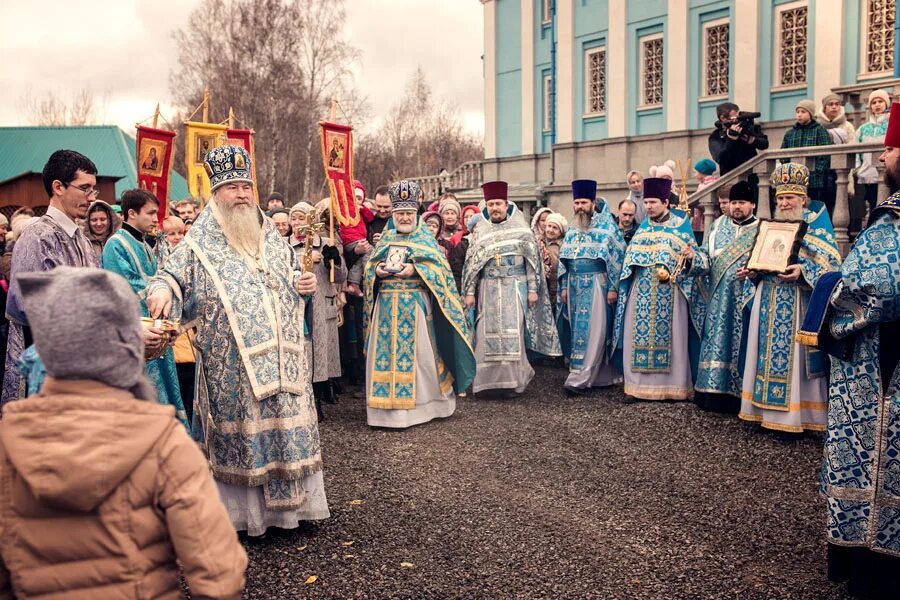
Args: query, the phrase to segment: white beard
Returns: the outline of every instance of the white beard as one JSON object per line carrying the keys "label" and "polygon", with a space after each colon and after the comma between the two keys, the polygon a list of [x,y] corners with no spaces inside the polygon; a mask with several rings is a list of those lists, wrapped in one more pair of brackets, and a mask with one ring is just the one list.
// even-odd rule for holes
{"label": "white beard", "polygon": [[782,221],[787,221],[789,220],[798,221],[803,219],[804,208],[802,206],[795,209],[787,210],[776,209],[775,216],[775,220]]}
{"label": "white beard", "polygon": [[262,230],[257,213],[253,206],[244,206],[236,207],[214,200],[221,220],[220,224],[227,240],[237,249],[251,255],[255,255],[258,249]]}
{"label": "white beard", "polygon": [[577,212],[574,216],[573,223],[580,231],[585,232],[589,230],[591,226],[592,218],[593,214],[586,214],[581,212]]}

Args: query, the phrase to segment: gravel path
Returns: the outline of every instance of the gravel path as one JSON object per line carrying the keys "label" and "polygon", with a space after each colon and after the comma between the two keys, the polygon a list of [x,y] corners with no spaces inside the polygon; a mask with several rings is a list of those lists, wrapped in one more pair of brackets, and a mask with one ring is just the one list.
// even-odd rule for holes
{"label": "gravel path", "polygon": [[824,509],[817,495],[817,472],[821,454],[820,435],[788,439],[730,417],[704,413],[689,403],[624,403],[620,387],[573,399],[563,396],[563,369],[540,368],[524,397],[512,400],[461,400],[453,417],[403,431],[370,430],[365,424],[364,401],[346,396],[335,406],[326,406],[327,421],[320,426],[331,520],[288,532],[277,532],[246,544],[250,559],[247,596],[251,598],[802,598],[843,598],[843,590],[825,577]]}

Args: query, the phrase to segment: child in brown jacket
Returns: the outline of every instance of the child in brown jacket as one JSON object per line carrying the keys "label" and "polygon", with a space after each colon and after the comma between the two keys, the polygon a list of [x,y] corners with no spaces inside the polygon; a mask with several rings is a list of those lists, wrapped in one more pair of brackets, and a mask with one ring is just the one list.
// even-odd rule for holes
{"label": "child in brown jacket", "polygon": [[123,278],[100,269],[60,267],[52,271],[18,276],[35,344],[49,374],[39,395],[6,404],[0,424],[0,597],[91,599],[102,598],[181,598],[179,562],[193,598],[240,598],[247,559],[221,503],[202,453],[175,418],[174,409],[151,401],[155,392],[143,374],[143,335],[136,296]]}

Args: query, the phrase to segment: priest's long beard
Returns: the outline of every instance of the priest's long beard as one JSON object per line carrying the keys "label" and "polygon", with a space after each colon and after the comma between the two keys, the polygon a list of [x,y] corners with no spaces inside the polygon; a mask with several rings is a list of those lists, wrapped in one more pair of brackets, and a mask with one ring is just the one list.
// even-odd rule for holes
{"label": "priest's long beard", "polygon": [[245,205],[235,206],[214,200],[219,210],[223,232],[230,243],[239,250],[254,256],[258,250],[261,232],[261,226],[259,222],[258,214],[254,207]]}
{"label": "priest's long beard", "polygon": [[576,211],[573,219],[575,227],[584,232],[590,229],[593,215],[580,211]]}
{"label": "priest's long beard", "polygon": [[784,210],[780,209],[776,209],[775,216],[775,220],[782,221],[798,221],[803,219],[804,208],[802,206],[794,209]]}

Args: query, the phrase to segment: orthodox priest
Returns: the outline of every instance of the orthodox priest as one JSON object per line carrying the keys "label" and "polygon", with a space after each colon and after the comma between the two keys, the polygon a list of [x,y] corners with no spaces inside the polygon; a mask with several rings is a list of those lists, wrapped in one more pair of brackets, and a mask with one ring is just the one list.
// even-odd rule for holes
{"label": "orthodox priest", "polygon": [[[808,229],[802,238],[797,262],[790,265],[784,274],[759,273],[755,278],[757,282],[747,335],[747,349],[743,377],[740,419],[761,423],[764,428],[796,433],[806,430],[825,430],[827,382],[825,378],[828,360],[823,352],[797,344],[795,340],[812,288],[823,274],[840,269],[841,261],[830,220],[823,204],[817,201],[810,204],[807,194],[809,171],[804,165],[793,163],[779,164],[771,176],[777,203],[775,220],[790,221],[805,220]],[[736,276],[751,275],[741,270]]]}
{"label": "orthodox priest", "polygon": [[204,159],[213,195],[182,243],[177,246],[148,288],[147,306],[152,317],[169,314],[197,327],[196,340],[198,377],[194,435],[204,449],[221,496],[236,529],[254,536],[263,534],[267,527],[294,528],[303,520],[323,519],[330,516],[324,491],[319,435],[311,383],[311,371],[304,348],[304,318],[307,300],[316,290],[316,274],[304,273],[292,249],[259,210],[254,198],[250,157],[244,148],[230,145],[212,149]]}
{"label": "orthodox priest", "polygon": [[557,330],[554,321],[541,258],[537,242],[525,218],[515,205],[508,202],[508,184],[502,180],[483,184],[485,207],[482,212],[483,219],[474,229],[464,268],[462,285],[465,305],[474,312],[475,331],[474,336],[477,371],[473,385],[473,393],[489,390],[500,390],[510,394],[521,394],[535,374],[526,354],[526,349],[548,356],[560,356],[561,352]]}
{"label": "orthodox priest", "polygon": [[648,216],[639,227],[627,249],[620,278],[615,331],[613,346],[617,354],[621,352],[625,394],[642,400],[684,400],[692,398],[694,358],[699,350],[699,335],[702,330],[705,303],[693,277],[689,277],[692,257],[698,250],[690,221],[683,211],[673,212],[669,206],[672,180],[660,178],[644,179],[644,203]]}
{"label": "orthodox priest", "polygon": [[828,576],[832,581],[847,581],[851,595],[868,598],[900,598],[900,455],[900,372],[897,368],[900,356],[900,261],[897,256],[900,242],[900,103],[893,104],[881,160],[885,166],[885,181],[893,194],[873,209],[866,229],[861,232],[838,274],[824,275],[817,284],[804,325],[804,335],[813,334],[810,342],[831,355],[829,402],[821,490],[827,504]]}
{"label": "orthodox priest", "polygon": [[704,246],[694,259],[693,274],[703,276],[702,285],[709,290],[695,388],[695,402],[704,409],[735,414],[739,412],[742,381],[741,343],[748,324],[750,307],[756,288],[743,270],[755,241],[759,223],[755,215],[757,197],[749,183],[740,180],[729,190],[729,210],[714,222],[704,240]]}
{"label": "orthodox priest", "polygon": [[560,250],[558,272],[560,303],[558,323],[563,352],[569,359],[570,372],[565,383],[565,389],[570,392],[584,391],[592,387],[608,386],[621,381],[621,370],[609,362],[610,354],[608,350],[612,318],[618,295],[618,282],[625,251],[624,239],[604,199],[596,199],[597,183],[592,180],[574,180],[572,184],[574,203],[574,224],[568,228]]}
{"label": "orthodox priest", "polygon": [[393,228],[386,227],[365,268],[365,310],[368,345],[367,358],[367,421],[370,426],[404,428],[452,415],[456,405],[456,394],[464,392],[471,383],[475,373],[475,358],[469,342],[469,330],[447,259],[437,241],[418,216],[419,184],[403,180],[393,184],[389,191],[392,207]]}

